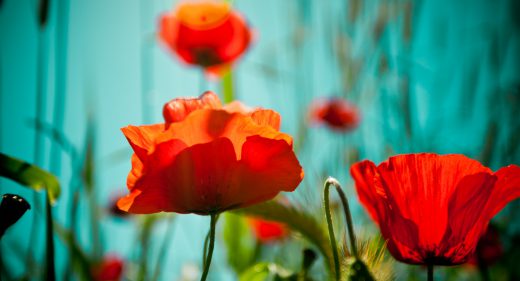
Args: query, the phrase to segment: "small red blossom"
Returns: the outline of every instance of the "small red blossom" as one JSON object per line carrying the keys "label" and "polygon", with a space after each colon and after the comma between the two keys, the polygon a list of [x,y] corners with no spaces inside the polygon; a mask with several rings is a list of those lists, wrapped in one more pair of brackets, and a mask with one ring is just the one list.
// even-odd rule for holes
{"label": "small red blossom", "polygon": [[311,122],[318,124],[324,124],[333,130],[343,132],[350,131],[358,127],[360,122],[360,113],[356,106],[343,99],[335,98],[324,100],[317,100],[311,105],[310,112],[310,116]]}
{"label": "small red blossom", "polygon": [[255,235],[258,240],[263,243],[268,243],[280,240],[286,237],[289,232],[287,228],[284,224],[273,221],[265,220],[258,218],[251,217],[247,219],[250,225],[251,225]]}
{"label": "small red blossom", "polygon": [[121,279],[124,265],[124,261],[118,257],[112,256],[104,259],[92,269],[92,276],[95,281],[118,281]]}
{"label": "small red blossom", "polygon": [[163,112],[166,123],[142,126],[128,126],[122,129],[134,151],[132,158],[132,168],[127,179],[127,184],[130,194],[118,200],[118,208],[131,213],[151,213],[162,212],[192,213],[207,215],[260,203],[272,199],[282,191],[294,191],[303,178],[303,171],[292,149],[292,138],[288,135],[280,132],[280,115],[274,111],[260,108],[250,109],[235,102],[228,105],[222,106],[216,94],[212,92],[206,92],[198,98],[177,98],[165,104]]}
{"label": "small red blossom", "polygon": [[373,162],[367,160],[354,164],[351,168],[351,173],[354,179],[359,198],[371,216],[378,224],[383,236],[387,240],[390,253],[398,260],[409,264],[454,265],[467,262],[476,249],[479,238],[483,235],[490,220],[509,202],[520,197],[520,167],[512,165],[500,169],[495,173],[478,162],[461,155],[440,155],[427,153],[394,156],[377,166]]}
{"label": "small red blossom", "polygon": [[496,263],[504,254],[504,250],[498,229],[491,224],[487,229],[483,236],[479,240],[476,249],[475,253],[469,262],[472,264],[486,266],[490,266]]}
{"label": "small red blossom", "polygon": [[176,8],[174,12],[162,16],[160,23],[160,37],[170,50],[177,54],[182,61],[189,64],[201,66],[209,72],[216,73],[222,72],[221,70],[226,68],[242,55],[248,47],[252,39],[252,33],[243,17],[240,14],[233,10],[229,3],[224,1],[208,0],[202,1],[182,1]]}

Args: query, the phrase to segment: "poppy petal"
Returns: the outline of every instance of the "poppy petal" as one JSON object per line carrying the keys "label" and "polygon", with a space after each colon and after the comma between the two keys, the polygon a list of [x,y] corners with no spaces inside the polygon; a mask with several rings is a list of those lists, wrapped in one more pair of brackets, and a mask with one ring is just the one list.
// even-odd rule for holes
{"label": "poppy petal", "polygon": [[148,153],[153,149],[154,143],[154,139],[160,134],[164,131],[164,124],[153,124],[155,125],[133,126],[131,125],[120,129],[125,136],[132,147],[134,151],[139,158],[144,161]]}
{"label": "poppy petal", "polygon": [[300,183],[304,175],[303,170],[289,144],[283,140],[275,140],[266,138],[259,136],[248,137],[242,148],[242,157],[239,162],[240,166],[238,172],[240,180],[240,184],[229,190],[229,195],[230,201],[238,203],[243,202],[242,206],[248,206],[257,202],[273,198],[281,191],[293,191]]}
{"label": "poppy petal", "polygon": [[448,209],[449,199],[455,190],[458,184],[465,176],[480,173],[492,173],[489,169],[483,166],[479,162],[461,155],[448,155],[440,156],[436,154],[422,153],[420,154],[409,154],[390,157],[388,161],[379,165],[378,170],[381,176],[388,185],[390,194],[395,202],[397,208],[401,211],[403,216],[419,224],[420,242],[423,247],[433,251],[442,240],[448,223]]}
{"label": "poppy petal", "polygon": [[131,188],[131,193],[118,201],[118,207],[123,210],[133,213],[139,213],[143,214],[159,212],[168,210],[171,204],[170,199],[164,195],[168,194],[168,175],[171,174],[170,168],[179,153],[187,147],[182,141],[174,139],[157,145],[153,153],[149,155],[144,165],[137,164],[133,166],[128,179],[133,185]]}
{"label": "poppy petal", "polygon": [[134,153],[131,158],[131,162],[132,166],[130,173],[128,174],[127,181],[127,186],[130,191],[134,188],[135,184],[140,177],[142,176],[143,172],[143,164],[139,157]]}
{"label": "poppy petal", "polygon": [[167,211],[173,211],[181,213],[191,212],[201,214],[209,214],[213,212],[217,212],[234,207],[229,205],[226,199],[228,191],[234,183],[233,175],[237,162],[233,146],[230,140],[225,138],[219,138],[211,142],[194,145],[187,148],[178,154],[170,168],[167,178],[170,201],[176,203]]}
{"label": "poppy petal", "polygon": [[263,126],[270,126],[274,129],[276,130],[280,130],[281,116],[276,112],[272,110],[262,109],[261,110],[257,110],[252,113],[251,117],[258,125]]}
{"label": "poppy petal", "polygon": [[[238,158],[240,158],[242,144],[245,142],[247,137],[253,135],[259,135],[266,138],[275,139],[282,139],[292,146],[292,138],[288,135],[280,132],[274,129],[270,126],[259,126],[251,117],[238,113],[230,113],[223,110],[202,109],[194,112],[186,117],[182,122],[172,123],[169,129],[154,140],[158,143],[171,139],[177,139],[181,140],[189,146],[197,144],[210,142],[220,137],[228,138],[232,143]],[[193,128],[199,128],[194,131]]]}
{"label": "poppy petal", "polygon": [[[450,260],[450,264],[460,264],[465,262],[469,258],[470,254],[475,248],[479,238],[484,232],[487,221],[482,224],[485,214],[483,206],[488,203],[497,178],[489,173],[477,173],[477,174],[466,176],[457,185],[456,190],[451,197],[448,205],[449,223],[441,244],[443,246],[438,248],[438,254],[445,252],[444,257]],[[465,241],[464,246],[460,246],[460,241]]]}
{"label": "poppy petal", "polygon": [[421,259],[420,253],[412,251],[418,242],[418,227],[413,221],[405,218],[398,207],[388,183],[386,183],[379,173],[378,168],[370,161],[366,160],[355,164],[351,167],[351,172],[356,184],[356,189],[361,202],[367,209],[372,217],[379,225],[383,236],[388,242],[388,249],[396,259],[410,263],[420,263]]}
{"label": "poppy petal", "polygon": [[215,93],[210,91],[206,91],[201,95],[197,98],[177,98],[170,101],[164,105],[163,110],[163,116],[166,123],[170,123],[179,122],[185,119],[187,115],[196,110],[206,108],[217,109],[222,107],[221,103],[218,97]]}
{"label": "poppy petal", "polygon": [[489,201],[489,206],[486,206],[489,219],[490,219],[503,209],[507,203],[520,197],[520,167],[516,165],[509,165],[498,170],[494,175],[497,176],[498,180],[495,185],[492,197]]}

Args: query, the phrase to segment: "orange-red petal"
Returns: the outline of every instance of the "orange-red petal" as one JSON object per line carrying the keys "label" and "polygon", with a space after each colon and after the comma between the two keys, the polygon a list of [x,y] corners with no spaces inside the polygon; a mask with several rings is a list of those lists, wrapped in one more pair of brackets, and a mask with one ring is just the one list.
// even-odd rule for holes
{"label": "orange-red petal", "polygon": [[155,140],[164,130],[164,124],[153,124],[155,125],[134,126],[130,125],[120,129],[123,133],[132,147],[137,156],[142,160],[144,160],[147,154],[153,149]]}
{"label": "orange-red petal", "polygon": [[303,170],[289,144],[283,140],[277,140],[265,138],[258,136],[248,137],[242,148],[242,157],[239,163],[240,167],[237,171],[240,181],[239,185],[233,186],[228,192],[228,196],[231,204],[239,204],[243,207],[274,198],[281,191],[293,191],[299,184],[303,178],[304,174]]}
{"label": "orange-red petal", "polygon": [[181,213],[188,213],[209,214],[213,212],[219,212],[232,207],[227,200],[229,190],[234,183],[234,172],[237,162],[233,146],[230,140],[225,138],[219,138],[211,142],[194,145],[179,153],[169,170],[166,181],[168,184],[168,195],[172,203],[176,203],[167,211],[173,211]]}
{"label": "orange-red petal", "polygon": [[260,126],[249,116],[238,113],[231,113],[221,110],[202,109],[193,112],[186,117],[182,122],[172,123],[167,131],[156,138],[155,142],[158,143],[171,139],[177,139],[181,140],[189,146],[197,144],[210,142],[218,138],[224,137],[229,139],[232,143],[238,158],[240,159],[241,152],[241,148],[247,137],[257,135],[267,138],[274,139],[282,139],[292,146],[292,138],[288,135],[280,132],[268,125]]}
{"label": "orange-red petal", "polygon": [[179,122],[185,119],[187,115],[196,110],[201,109],[217,109],[222,107],[221,103],[218,97],[215,93],[210,91],[206,91],[197,98],[177,98],[170,101],[165,104],[163,108],[163,116],[167,124],[170,123]]}

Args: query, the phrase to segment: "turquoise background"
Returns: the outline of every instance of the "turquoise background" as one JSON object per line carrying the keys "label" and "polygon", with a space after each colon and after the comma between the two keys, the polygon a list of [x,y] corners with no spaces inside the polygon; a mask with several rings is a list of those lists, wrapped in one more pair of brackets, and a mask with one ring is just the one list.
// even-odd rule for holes
{"label": "turquoise background", "polygon": [[[234,5],[248,20],[255,31],[255,41],[234,69],[236,97],[249,105],[275,109],[282,114],[282,131],[293,134],[298,155],[306,174],[304,182],[291,197],[295,204],[313,203],[319,213],[321,182],[330,174],[345,184],[352,201],[358,229],[374,230],[353,192],[348,166],[357,159],[369,159],[379,162],[394,154],[416,152],[461,153],[479,160],[494,169],[513,163],[520,164],[520,22],[518,1],[459,1],[437,0],[409,1],[384,1],[236,0]],[[78,152],[78,159],[83,157],[90,125],[94,143],[96,201],[100,205],[103,252],[137,259],[136,242],[140,218],[125,220],[111,218],[105,211],[112,197],[125,192],[126,176],[130,168],[130,148],[119,129],[127,125],[161,122],[162,105],[173,97],[196,96],[208,89],[221,93],[219,80],[208,80],[199,69],[184,65],[159,42],[155,33],[159,15],[169,11],[175,4],[170,0],[128,0],[52,1],[48,26],[41,31],[37,24],[37,0],[4,0],[0,10],[0,152],[38,164],[59,176],[63,192],[53,211],[58,222],[68,228],[71,203],[71,188],[78,183],[68,154],[63,152],[48,134],[41,134],[41,149],[35,150],[35,121],[39,107],[43,117],[40,121],[53,126],[67,137]],[[43,206],[43,193],[33,197],[32,192],[6,180],[0,180],[0,193],[17,193],[26,198],[33,207],[6,235],[1,243],[3,259],[14,277],[26,272],[24,256],[27,252],[41,263],[44,259],[43,208],[36,209],[37,201]],[[161,280],[177,280],[185,263],[200,264],[204,238],[209,224],[209,218],[193,215],[176,216]],[[360,128],[351,133],[339,134],[322,127],[307,127],[308,107],[314,98],[339,95],[358,105],[363,113]],[[234,280],[232,272],[226,267],[222,243],[217,242],[216,257],[211,269],[210,280]],[[75,207],[79,215],[80,242],[88,252],[92,245],[86,200]],[[153,263],[168,224],[163,220],[154,228],[151,249]],[[56,237],[59,280],[63,279],[67,258],[65,245]],[[32,243],[29,233],[35,215],[39,232]],[[37,102],[38,84],[43,90],[44,101]],[[38,57],[43,68],[38,70]]]}

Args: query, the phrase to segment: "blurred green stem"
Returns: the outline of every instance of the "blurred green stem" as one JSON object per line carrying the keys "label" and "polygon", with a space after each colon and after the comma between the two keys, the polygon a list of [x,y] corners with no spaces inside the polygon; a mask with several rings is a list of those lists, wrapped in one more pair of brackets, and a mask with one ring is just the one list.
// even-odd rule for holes
{"label": "blurred green stem", "polygon": [[153,281],[159,280],[160,275],[162,266],[165,259],[165,257],[170,241],[172,241],[173,232],[174,228],[173,226],[175,217],[172,214],[172,217],[168,219],[168,223],[165,235],[163,240],[161,246],[156,262],[152,278]]}
{"label": "blurred green stem", "polygon": [[47,267],[46,272],[46,280],[56,280],[54,253],[53,224],[52,217],[52,213],[49,196],[47,194],[46,199],[46,225],[47,223],[46,232],[46,243],[47,247],[46,256]]}
{"label": "blurred green stem", "polygon": [[209,246],[207,256],[205,259],[203,273],[201,279],[201,281],[205,281],[207,277],[211,263],[214,248],[215,238],[215,234],[217,218],[217,214],[211,214],[210,217],[210,227]]}
{"label": "blurred green stem", "polygon": [[144,218],[142,227],[142,231],[140,237],[141,248],[140,259],[140,265],[137,280],[142,281],[147,280],[147,273],[148,265],[147,267],[148,256],[148,252],[150,237],[153,227],[157,219],[156,216],[151,215]]}
{"label": "blurred green stem", "polygon": [[223,99],[224,103],[229,103],[233,101],[235,99],[234,94],[233,76],[233,72],[230,68],[230,70],[226,72],[222,78],[222,85]]}
{"label": "blurred green stem", "polygon": [[428,264],[427,267],[428,280],[427,278],[428,281],[432,281],[434,280],[433,275],[434,269],[432,264]]}

